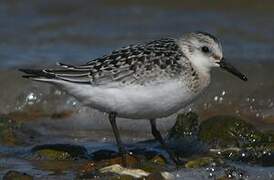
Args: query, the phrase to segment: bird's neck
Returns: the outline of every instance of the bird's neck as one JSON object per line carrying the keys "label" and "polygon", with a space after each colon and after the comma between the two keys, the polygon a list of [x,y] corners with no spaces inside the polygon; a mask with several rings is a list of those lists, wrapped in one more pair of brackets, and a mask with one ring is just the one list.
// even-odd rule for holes
{"label": "bird's neck", "polygon": [[207,87],[209,85],[210,81],[210,69],[212,69],[208,67],[207,64],[203,64],[203,60],[196,58],[192,57],[192,61],[190,61],[192,66],[197,73],[199,78],[199,89],[203,89]]}

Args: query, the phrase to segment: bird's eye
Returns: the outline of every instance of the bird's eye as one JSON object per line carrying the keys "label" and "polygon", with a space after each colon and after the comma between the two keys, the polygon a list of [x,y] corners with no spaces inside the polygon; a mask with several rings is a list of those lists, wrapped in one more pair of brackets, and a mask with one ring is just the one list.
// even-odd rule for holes
{"label": "bird's eye", "polygon": [[211,52],[210,51],[208,47],[206,46],[204,46],[201,48],[202,52],[207,53]]}

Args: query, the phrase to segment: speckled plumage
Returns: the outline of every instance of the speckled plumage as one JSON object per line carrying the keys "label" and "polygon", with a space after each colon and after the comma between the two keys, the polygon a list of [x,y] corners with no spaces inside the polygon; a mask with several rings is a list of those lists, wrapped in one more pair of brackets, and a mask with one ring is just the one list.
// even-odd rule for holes
{"label": "speckled plumage", "polygon": [[[206,33],[199,32],[186,34],[179,39],[166,38],[152,41],[145,43],[132,45],[116,50],[105,56],[92,60],[85,64],[81,65],[73,65],[58,63],[60,67],[56,69],[32,70],[21,70],[27,74],[26,77],[39,81],[52,83],[61,87],[79,100],[83,104],[107,113],[115,112],[120,117],[136,119],[153,119],[168,116],[174,113],[191,102],[196,97],[207,87],[210,81],[209,69],[214,66],[217,66],[216,63],[222,56],[221,48],[219,43],[216,38]],[[213,51],[209,53],[202,52],[202,46],[207,46]]]}
{"label": "speckled plumage", "polygon": [[185,76],[192,76],[197,79],[198,77],[191,65],[189,61],[185,56],[177,43],[177,40],[169,38],[149,42],[143,44],[131,45],[112,52],[108,55],[95,59],[83,65],[77,66],[59,63],[64,69],[49,69],[43,70],[48,73],[54,74],[57,78],[77,83],[86,83],[94,85],[103,85],[107,83],[118,83],[122,86],[132,84],[144,85],[152,83],[158,83],[158,82],[170,79],[181,79]]}

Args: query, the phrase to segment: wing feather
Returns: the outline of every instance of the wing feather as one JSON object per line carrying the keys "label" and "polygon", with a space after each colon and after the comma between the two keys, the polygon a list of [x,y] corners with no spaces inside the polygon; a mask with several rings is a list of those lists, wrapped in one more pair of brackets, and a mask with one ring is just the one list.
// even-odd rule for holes
{"label": "wing feather", "polygon": [[97,85],[101,85],[109,83],[132,84],[142,84],[155,82],[164,78],[171,78],[178,77],[182,70],[183,65],[180,61],[184,56],[180,48],[174,39],[162,39],[143,44],[133,45],[114,51],[108,55],[93,60],[83,65],[74,65],[62,63],[56,63],[61,68],[57,69],[32,70],[24,70],[28,77],[41,77],[59,79],[75,83],[84,83]]}

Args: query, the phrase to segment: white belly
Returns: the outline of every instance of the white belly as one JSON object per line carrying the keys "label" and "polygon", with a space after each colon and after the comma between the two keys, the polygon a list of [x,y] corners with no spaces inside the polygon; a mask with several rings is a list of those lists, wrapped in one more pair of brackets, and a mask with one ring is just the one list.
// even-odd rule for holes
{"label": "white belly", "polygon": [[170,115],[176,112],[185,106],[198,95],[198,93],[194,93],[187,88],[182,82],[174,81],[170,81],[163,84],[156,85],[152,86],[132,86],[119,88],[117,87],[106,87],[102,86],[96,87],[90,85],[66,84],[64,87],[68,92],[74,96],[84,104],[104,112],[116,112],[117,116],[126,118],[135,119],[148,119],[165,117]]}

